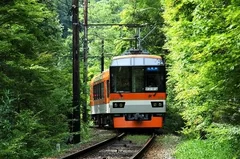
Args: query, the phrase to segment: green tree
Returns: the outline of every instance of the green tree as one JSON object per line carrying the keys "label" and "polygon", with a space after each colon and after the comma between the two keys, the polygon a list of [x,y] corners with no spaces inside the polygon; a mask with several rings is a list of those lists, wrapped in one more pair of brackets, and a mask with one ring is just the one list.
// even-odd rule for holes
{"label": "green tree", "polygon": [[165,1],[165,8],[164,17],[166,24],[167,43],[165,46],[171,53],[167,56],[170,65],[169,74],[169,81],[172,87],[172,97],[175,101],[176,107],[178,108],[186,122],[186,126],[183,132],[192,137],[208,138],[212,137],[216,138],[220,138],[224,140],[239,141],[239,124],[240,114],[239,109],[240,105],[239,100],[239,73],[240,66],[238,61],[240,60],[239,47],[240,2],[234,0],[230,1],[226,1],[220,0],[216,1],[206,0],[208,1],[194,0],[184,0],[180,1]]}
{"label": "green tree", "polygon": [[[1,124],[6,123],[1,132],[12,131],[8,133],[1,134],[1,146],[0,158],[27,158],[38,158],[55,146],[56,142],[63,142],[65,134],[68,130],[66,116],[71,95],[70,91],[71,87],[70,85],[71,77],[68,70],[64,68],[63,62],[65,61],[64,52],[67,50],[61,38],[61,27],[57,19],[57,14],[49,10],[45,4],[35,0],[17,0],[13,1],[1,1],[0,16],[0,93],[1,97],[0,104],[3,108],[0,113],[12,118],[1,118]],[[6,96],[5,90],[12,93]]]}
{"label": "green tree", "polygon": [[62,26],[63,33],[63,37],[66,38],[70,35],[70,31],[68,30],[70,30],[72,26],[71,26],[72,10],[72,1],[66,0],[55,0],[54,2],[55,10],[57,10],[58,15],[60,22]]}
{"label": "green tree", "polygon": [[[111,57],[115,54],[119,54],[122,52],[119,52],[115,51],[116,39],[120,39],[120,31],[118,26],[98,26],[96,27],[89,27],[89,65],[90,69],[89,72],[89,76],[92,77],[97,72],[95,71],[100,72],[100,65],[101,67],[100,61],[102,50],[102,40],[104,40],[105,65],[105,70],[109,65]],[[113,0],[104,0],[98,1],[92,0],[89,4],[89,14],[88,23],[91,24],[96,23],[105,24],[109,24],[113,23],[117,24],[121,21],[120,17],[120,13],[123,9],[124,3],[126,3],[126,0],[121,0],[117,1]]]}
{"label": "green tree", "polygon": [[[162,15],[163,11],[163,7],[160,1],[146,0],[141,0],[139,1],[130,1],[130,3],[126,3],[124,7],[124,9],[121,13],[121,17],[122,21],[120,22],[125,23],[136,24],[147,25],[143,27],[142,26],[141,31],[140,38],[143,39],[141,42],[143,49],[147,49],[151,54],[160,54],[162,55],[166,53],[162,47],[164,45],[165,41],[165,36],[162,30],[163,24],[163,20]],[[134,29],[131,29],[132,30],[130,34],[126,34],[131,38],[138,35],[138,30]]]}

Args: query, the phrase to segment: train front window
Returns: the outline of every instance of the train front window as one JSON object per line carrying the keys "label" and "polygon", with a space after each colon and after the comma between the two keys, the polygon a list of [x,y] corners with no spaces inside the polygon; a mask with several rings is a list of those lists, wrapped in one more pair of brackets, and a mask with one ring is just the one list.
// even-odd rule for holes
{"label": "train front window", "polygon": [[110,70],[111,77],[110,82],[111,88],[111,92],[161,92],[165,92],[165,68],[162,66],[136,66],[132,67],[126,66],[123,66],[119,67],[111,67]]}
{"label": "train front window", "polygon": [[150,67],[145,67],[145,91],[148,92],[150,91],[165,92],[165,71],[164,67],[160,67],[152,66]]}
{"label": "train front window", "polygon": [[132,67],[132,92],[143,92],[144,90],[144,67]]}
{"label": "train front window", "polygon": [[112,67],[110,71],[111,73],[111,92],[130,92],[130,71],[129,67]]}

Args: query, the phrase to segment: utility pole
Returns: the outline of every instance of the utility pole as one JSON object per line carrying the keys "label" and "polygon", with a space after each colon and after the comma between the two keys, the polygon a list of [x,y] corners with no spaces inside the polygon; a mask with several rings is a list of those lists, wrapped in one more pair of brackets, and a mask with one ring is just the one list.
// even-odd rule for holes
{"label": "utility pole", "polygon": [[71,132],[74,133],[73,136],[72,143],[79,143],[80,141],[80,127],[81,129],[80,122],[80,87],[79,82],[80,84],[79,73],[79,26],[80,28],[79,21],[79,1],[77,0],[72,0],[72,25],[73,33],[72,44],[72,48],[73,64],[72,62],[73,68],[73,77],[72,75],[73,82],[72,80],[73,86],[73,98],[72,105],[73,109],[71,129]]}
{"label": "utility pole", "polygon": [[88,121],[87,104],[87,97],[88,93],[87,89],[88,81],[88,0],[84,0],[84,37],[83,52],[84,50],[83,59],[84,63],[83,76],[83,81],[84,85],[83,92],[84,97],[83,104],[83,119],[84,123],[87,123]]}
{"label": "utility pole", "polygon": [[102,39],[102,47],[101,60],[101,72],[105,71],[104,70],[104,39]]}

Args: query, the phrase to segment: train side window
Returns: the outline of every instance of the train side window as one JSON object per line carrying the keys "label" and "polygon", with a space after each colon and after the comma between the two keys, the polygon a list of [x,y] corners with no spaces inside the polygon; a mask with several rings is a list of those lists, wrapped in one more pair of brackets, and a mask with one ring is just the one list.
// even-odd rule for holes
{"label": "train side window", "polygon": [[101,97],[100,90],[101,90],[101,86],[102,85],[98,84],[98,99],[102,98]]}
{"label": "train side window", "polygon": [[104,97],[104,83],[103,82],[98,84],[97,84],[93,86],[93,90],[94,98],[93,96],[94,100],[103,99]]}
{"label": "train side window", "polygon": [[103,99],[104,97],[104,83],[102,83],[104,82],[100,83],[100,88],[101,90],[100,95],[100,99]]}
{"label": "train side window", "polygon": [[110,82],[111,81],[107,80],[107,91],[106,89],[107,93],[107,97],[109,98],[110,92]]}
{"label": "train side window", "polygon": [[102,85],[98,84],[98,99],[101,99],[101,86]]}
{"label": "train side window", "polygon": [[96,90],[96,99],[95,100],[99,99],[98,98],[98,86],[97,84],[95,88]]}
{"label": "train side window", "polygon": [[100,93],[99,88],[100,90],[100,86],[101,85],[98,84],[94,85],[94,100],[98,100],[100,97]]}
{"label": "train side window", "polygon": [[98,98],[98,85],[95,86],[96,92],[96,96],[95,100],[99,99]]}
{"label": "train side window", "polygon": [[94,85],[93,87],[94,99],[95,101],[97,98],[97,87],[96,89],[97,85]]}

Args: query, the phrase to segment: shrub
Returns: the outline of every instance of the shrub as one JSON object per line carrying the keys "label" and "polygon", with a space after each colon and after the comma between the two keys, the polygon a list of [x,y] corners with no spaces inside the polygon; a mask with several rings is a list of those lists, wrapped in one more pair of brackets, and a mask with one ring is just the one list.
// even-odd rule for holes
{"label": "shrub", "polygon": [[43,156],[48,152],[52,150],[58,142],[63,142],[62,140],[66,134],[62,133],[65,131],[60,131],[62,129],[58,128],[58,130],[61,132],[54,133],[54,128],[57,130],[57,126],[55,127],[49,128],[50,126],[48,124],[44,123],[41,117],[42,112],[36,113],[30,110],[23,110],[20,112],[16,112],[14,108],[14,104],[15,98],[11,98],[11,94],[9,91],[5,91],[4,95],[0,102],[0,158],[17,159],[30,159],[39,158]]}
{"label": "shrub", "polygon": [[186,141],[179,145],[177,147],[175,154],[174,154],[177,159],[232,159],[237,158],[236,149],[235,149],[233,144],[229,141],[227,141],[219,142],[218,140],[214,139],[202,140],[196,139],[194,140],[190,140]]}

